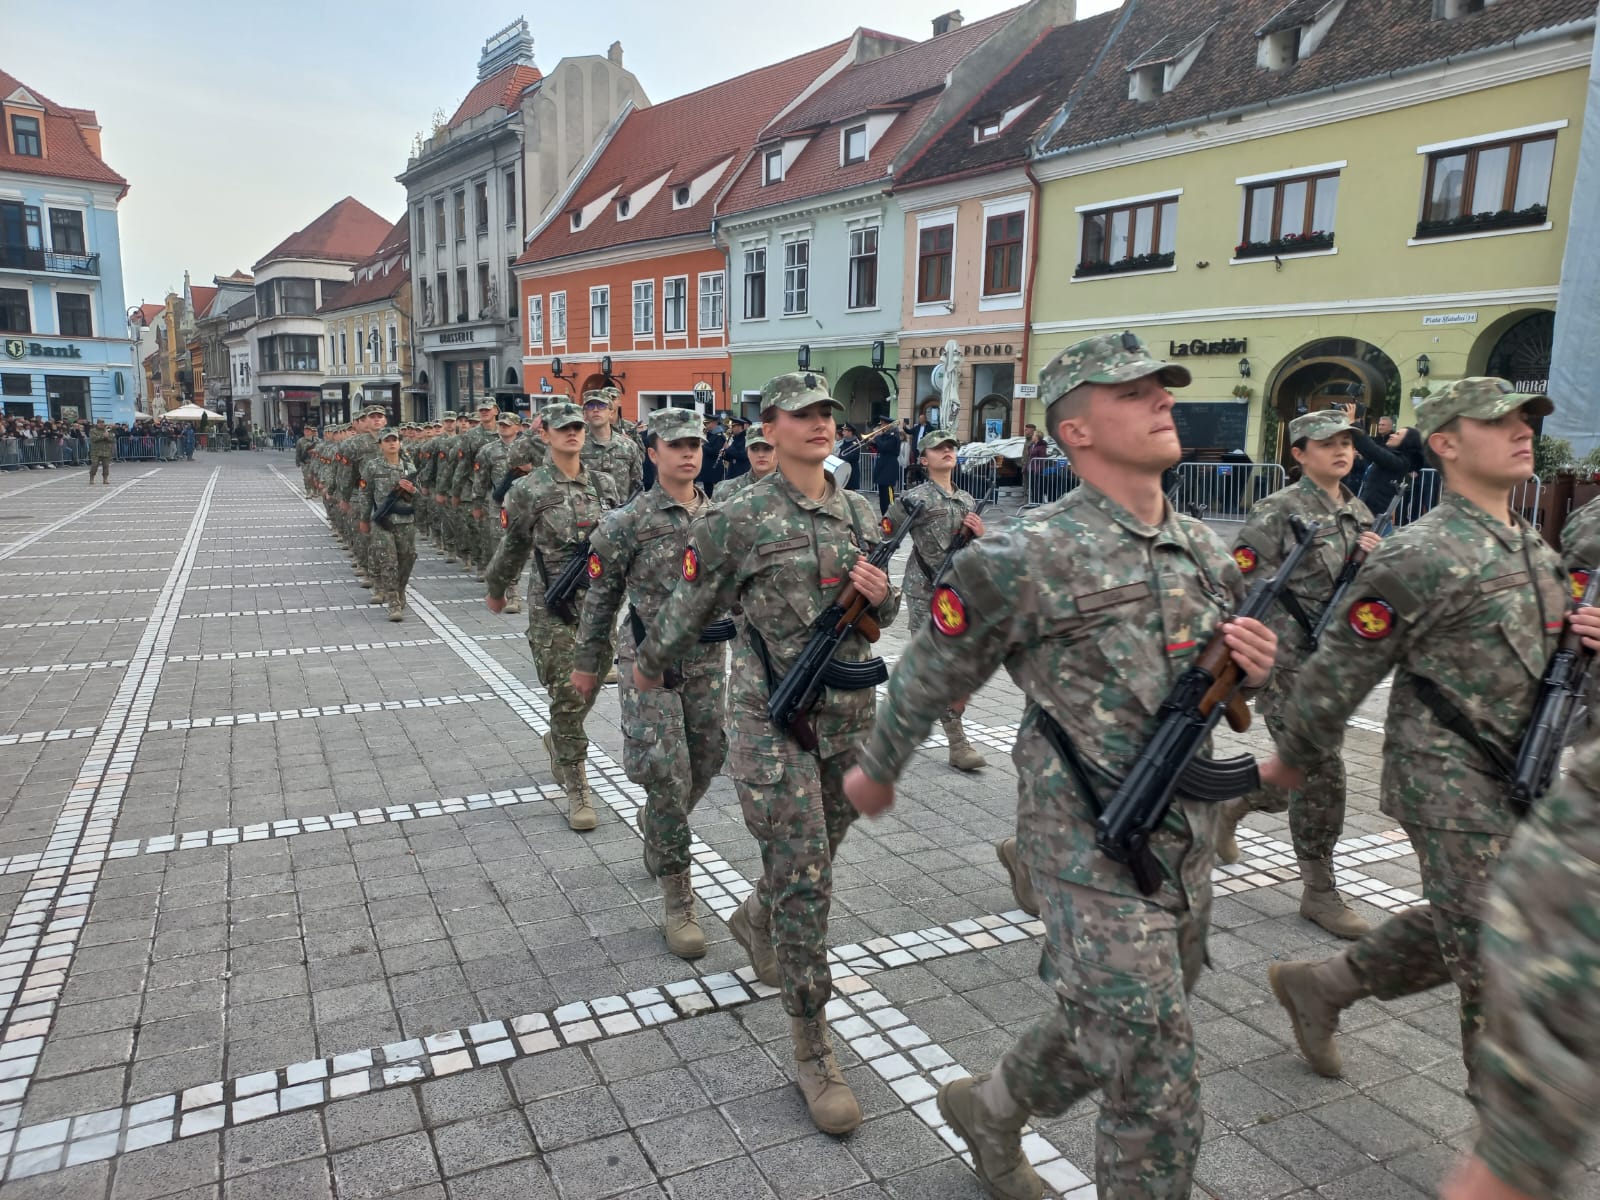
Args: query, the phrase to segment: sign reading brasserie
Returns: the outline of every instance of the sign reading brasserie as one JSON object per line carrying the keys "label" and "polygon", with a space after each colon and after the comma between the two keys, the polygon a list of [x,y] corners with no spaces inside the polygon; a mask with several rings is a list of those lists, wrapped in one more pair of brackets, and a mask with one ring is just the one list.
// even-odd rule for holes
{"label": "sign reading brasserie", "polygon": [[50,346],[37,342],[29,342],[19,338],[6,338],[5,343],[5,354],[12,359],[21,359],[25,357],[39,357],[73,359],[82,359],[81,349],[75,345]]}
{"label": "sign reading brasserie", "polygon": [[1225,338],[1220,340],[1210,341],[1196,339],[1186,342],[1169,342],[1168,357],[1223,355],[1243,354],[1247,352],[1247,338]]}

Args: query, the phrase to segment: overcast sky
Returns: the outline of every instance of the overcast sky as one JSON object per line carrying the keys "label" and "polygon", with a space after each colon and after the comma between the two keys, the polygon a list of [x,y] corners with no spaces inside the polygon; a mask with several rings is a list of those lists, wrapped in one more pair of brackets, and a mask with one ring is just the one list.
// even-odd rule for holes
{"label": "overcast sky", "polygon": [[[189,271],[195,284],[251,266],[261,254],[347,194],[397,220],[404,208],[404,191],[393,179],[436,108],[450,114],[473,83],[483,40],[520,15],[530,20],[538,66],[547,70],[569,54],[603,54],[614,39],[622,41],[626,64],[656,102],[847,35],[857,24],[921,39],[950,0],[808,0],[801,8],[808,25],[760,26],[748,19],[762,8],[745,0],[704,0],[687,8],[648,0],[533,6],[522,0],[398,0],[374,7],[297,0],[245,6],[225,0],[172,0],[154,8],[97,0],[73,0],[69,32],[55,6],[7,4],[0,65],[59,104],[97,110],[107,162],[131,182],[119,217],[127,304],[158,300]],[[1016,0],[958,0],[968,22],[1001,11]],[[1114,7],[1114,0],[1079,0],[1079,17]]]}

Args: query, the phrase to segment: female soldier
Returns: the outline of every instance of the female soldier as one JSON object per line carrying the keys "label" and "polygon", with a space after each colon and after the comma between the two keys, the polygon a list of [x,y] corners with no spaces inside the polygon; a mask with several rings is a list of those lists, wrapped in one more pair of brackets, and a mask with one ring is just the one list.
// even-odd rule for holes
{"label": "female soldier", "polygon": [[[416,559],[413,506],[415,463],[401,452],[401,431],[391,426],[383,432],[379,444],[380,453],[368,457],[361,469],[358,494],[360,533],[369,537],[374,569],[374,600],[387,604],[389,621],[396,622],[403,620],[407,582]],[[374,513],[384,508],[393,490],[403,493],[380,520],[374,523]]]}

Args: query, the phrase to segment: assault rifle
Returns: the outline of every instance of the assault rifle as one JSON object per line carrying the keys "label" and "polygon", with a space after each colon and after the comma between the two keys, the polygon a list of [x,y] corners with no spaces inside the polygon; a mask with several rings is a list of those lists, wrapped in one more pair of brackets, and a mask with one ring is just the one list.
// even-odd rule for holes
{"label": "assault rifle", "polygon": [[[568,626],[578,624],[576,602],[580,585],[586,577],[591,548],[590,538],[585,538],[578,546],[562,571],[547,583],[543,604],[546,610]],[[535,552],[541,575],[545,575],[542,553]],[[621,507],[632,502],[642,489],[635,489]]]}
{"label": "assault rifle", "polygon": [[[971,543],[977,537],[969,528],[962,526],[956,532],[952,539],[946,554],[933,576],[931,583],[936,587],[951,567],[957,553]],[[981,515],[991,504],[986,500],[979,503],[974,511],[975,515]]]}
{"label": "assault rifle", "polygon": [[[411,515],[415,512],[413,506],[407,502],[407,494],[399,486],[392,488],[384,500],[374,511],[371,523],[387,531],[393,530],[390,519],[393,515]],[[414,483],[414,478],[408,474],[405,479]]]}
{"label": "assault rifle", "polygon": [[[1582,638],[1569,625],[1546,666],[1531,719],[1520,745],[1513,772],[1509,800],[1519,815],[1526,815],[1552,783],[1572,726],[1580,713],[1594,654],[1583,645]],[[1589,583],[1577,606],[1595,605],[1600,599],[1600,565],[1589,571]]]}
{"label": "assault rifle", "polygon": [[[768,718],[775,727],[791,735],[803,750],[815,752],[819,740],[808,716],[825,684],[851,691],[875,686],[887,679],[887,670],[880,658],[856,664],[833,661],[836,651],[851,631],[858,631],[870,642],[877,642],[881,632],[876,620],[867,610],[870,604],[848,579],[826,609],[816,618],[810,639],[781,681],[772,690],[768,705]],[[884,570],[909,532],[922,505],[903,501],[906,517],[869,554],[865,561]]]}
{"label": "assault rifle", "polygon": [[493,498],[497,504],[503,503],[510,489],[517,479],[531,472],[533,464],[529,463],[509,468],[505,476],[495,484],[492,490]]}
{"label": "assault rifle", "polygon": [[[1256,761],[1248,754],[1225,760],[1202,759],[1198,753],[1224,714],[1233,730],[1241,732],[1250,725],[1250,712],[1239,692],[1245,681],[1219,629],[1169,692],[1158,710],[1155,729],[1112,797],[1098,814],[1096,839],[1099,850],[1114,861],[1129,867],[1142,894],[1155,894],[1162,882],[1162,870],[1149,848],[1149,838],[1162,823],[1179,788],[1192,798],[1214,802],[1243,796],[1261,786]],[[1298,541],[1274,575],[1254,586],[1235,616],[1263,619],[1312,545],[1318,526],[1292,518]]]}
{"label": "assault rifle", "polygon": [[[1359,571],[1370,554],[1358,544],[1347,557],[1337,577],[1328,601],[1314,625],[1305,631],[1305,650],[1314,653],[1335,616],[1343,610],[1343,602]],[[1410,485],[1410,476],[1401,481],[1389,505],[1375,523],[1374,531],[1382,537],[1388,536],[1394,528],[1394,518]]]}

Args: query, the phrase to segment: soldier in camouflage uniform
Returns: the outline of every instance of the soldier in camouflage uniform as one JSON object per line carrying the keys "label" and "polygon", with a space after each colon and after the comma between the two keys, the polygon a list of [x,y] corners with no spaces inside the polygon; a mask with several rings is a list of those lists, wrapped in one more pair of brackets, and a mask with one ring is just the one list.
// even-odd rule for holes
{"label": "soldier in camouflage uniform", "polygon": [[377,434],[387,425],[387,409],[379,405],[370,405],[362,409],[353,426],[357,432],[342,444],[343,468],[338,477],[337,491],[342,517],[359,582],[363,588],[374,588],[370,540],[360,532],[354,510],[361,474],[368,458],[379,454]]}
{"label": "soldier in camouflage uniform", "polygon": [[[1303,472],[1301,479],[1257,503],[1233,541],[1233,555],[1247,582],[1271,577],[1298,540],[1291,519],[1318,523],[1314,549],[1305,556],[1268,621],[1278,636],[1278,657],[1273,678],[1255,708],[1275,737],[1281,728],[1278,711],[1293,690],[1308,656],[1306,637],[1328,603],[1345,561],[1358,546],[1371,553],[1380,543],[1369,508],[1340,483],[1355,461],[1350,423],[1339,410],[1329,409],[1299,415],[1289,425],[1291,451]],[[1342,725],[1323,730],[1320,760],[1306,769],[1306,784],[1293,795],[1269,787],[1222,805],[1217,858],[1226,864],[1239,861],[1234,831],[1238,820],[1250,811],[1289,812],[1291,834],[1303,883],[1300,914],[1340,938],[1355,939],[1367,932],[1371,925],[1350,907],[1335,887],[1331,856],[1343,828],[1346,801]]]}
{"label": "soldier in camouflage uniform", "polygon": [[[379,454],[367,458],[363,464],[358,493],[360,533],[369,539],[370,559],[374,576],[374,601],[387,606],[389,621],[400,622],[406,610],[406,588],[416,557],[413,526],[414,509],[409,497],[415,494],[415,463],[402,451],[402,431],[390,427],[381,434]],[[374,523],[374,515],[396,488],[408,497],[394,507],[381,523]]]}
{"label": "soldier in camouflage uniform", "polygon": [[703,431],[696,411],[668,407],[650,415],[648,455],[659,473],[657,486],[606,516],[591,541],[588,588],[581,615],[571,683],[582,695],[593,696],[608,660],[611,631],[627,602],[618,652],[625,771],[648,795],[639,820],[646,870],[659,879],[663,900],[663,928],[668,948],[679,957],[692,960],[705,954],[705,940],[696,916],[690,874],[690,814],[722,767],[726,749],[725,712],[726,642],[734,636],[734,625],[725,615],[709,624],[676,667],[672,686],[641,692],[631,674],[637,646],[680,578],[692,520],[709,501],[694,481],[701,465]]}
{"label": "soldier in camouflage uniform", "polygon": [[[681,561],[680,580],[636,656],[635,679],[641,689],[658,687],[667,668],[690,656],[707,624],[739,603],[744,611],[744,634],[735,645],[729,688],[729,763],[747,826],[761,846],[764,870],[755,891],[728,921],[731,934],[744,946],[761,981],[781,988],[791,1027],[798,1081],[814,1123],[827,1133],[846,1134],[861,1122],[861,1109],[832,1056],[824,1010],[832,990],[825,945],[833,859],[855,815],[842,793],[842,781],[876,706],[873,686],[848,691],[829,686],[809,716],[819,747],[810,753],[767,719],[768,695],[808,642],[814,621],[848,580],[876,607],[879,625],[888,625],[899,608],[899,596],[884,573],[865,559],[883,535],[876,515],[859,495],[837,489],[823,468],[834,442],[837,404],[818,375],[793,373],[771,379],[763,391],[763,423],[778,450],[779,473],[707,510],[696,520]],[[853,632],[835,657],[860,663],[871,658],[870,642]]]}
{"label": "soldier in camouflage uniform", "polygon": [[1551,412],[1548,397],[1519,393],[1505,380],[1467,377],[1416,403],[1416,425],[1444,477],[1445,493],[1436,508],[1387,539],[1364,565],[1359,583],[1279,711],[1278,756],[1262,764],[1262,782],[1292,789],[1303,786],[1303,771],[1322,761],[1330,730],[1339,730],[1370,690],[1393,671],[1385,734],[1380,809],[1403,825],[1418,856],[1424,903],[1399,912],[1328,961],[1279,964],[1269,970],[1270,986],[1291,1017],[1301,1051],[1318,1074],[1338,1076],[1342,1064],[1334,1038],[1341,1010],[1368,996],[1392,1000],[1454,981],[1460,992],[1460,1027],[1473,1095],[1474,1050],[1483,1022],[1478,932],[1481,904],[1494,868],[1518,820],[1507,799],[1508,772],[1547,661],[1559,638],[1568,606],[1568,578],[1558,558],[1531,526],[1510,508],[1509,493],[1532,472],[1532,418]]}
{"label": "soldier in camouflage uniform", "polygon": [[612,423],[615,414],[614,399],[606,390],[592,390],[584,394],[583,413],[588,429],[583,452],[583,462],[586,470],[603,472],[610,477],[619,496],[627,498],[641,487],[643,476],[644,453],[635,438],[614,429]]}
{"label": "soldier in camouflage uniform", "polygon": [[314,476],[315,453],[318,441],[316,428],[308,424],[304,427],[302,435],[295,443],[295,463],[301,468],[304,488],[305,498],[311,498],[315,495]]}
{"label": "soldier in camouflage uniform", "polygon": [[454,430],[442,439],[435,451],[437,462],[433,475],[434,497],[438,509],[439,536],[442,550],[447,562],[456,563],[460,558],[456,524],[453,517],[450,490],[461,439],[473,426],[470,414],[457,413]]}
{"label": "soldier in camouflage uniform", "polygon": [[[505,592],[516,582],[531,552],[537,561],[530,588],[528,638],[539,680],[549,698],[550,731],[543,739],[557,781],[568,797],[568,825],[575,830],[591,830],[598,824],[586,775],[587,737],[582,724],[593,704],[594,694],[584,697],[571,684],[577,629],[545,609],[542,594],[595,531],[602,516],[620,503],[608,476],[583,468],[584,417],[577,406],[560,402],[545,410],[546,435],[550,450],[548,463],[515,483],[507,496],[505,533],[486,573],[488,607],[497,614],[505,609]],[[596,658],[609,664],[612,653],[608,639]]]}
{"label": "soldier in camouflage uniform", "polygon": [[[716,484],[712,493],[713,502],[720,503],[772,474],[776,469],[776,450],[760,426],[747,433],[745,444],[750,466],[749,471],[730,479],[726,479]],[[701,426],[703,436],[703,420]]]}
{"label": "soldier in camouflage uniform", "polygon": [[454,412],[446,411],[438,422],[434,422],[433,432],[421,449],[417,481],[423,502],[420,511],[423,516],[426,530],[436,550],[444,553],[443,532],[443,509],[438,497],[438,473],[444,462],[443,449],[448,439],[454,435],[456,420]]}
{"label": "soldier in camouflage uniform", "polygon": [[[984,528],[976,499],[953,482],[958,440],[950,431],[939,430],[925,436],[918,450],[926,481],[897,496],[886,515],[893,527],[905,519],[908,502],[918,508],[911,534],[913,546],[901,583],[908,611],[909,633],[914,634],[928,621],[936,574],[961,530],[981,537]],[[960,712],[952,707],[940,719],[948,741],[948,762],[956,769],[969,772],[980,769],[987,764],[966,738]]]}
{"label": "soldier in camouflage uniform", "polygon": [[[935,721],[1003,666],[1025,693],[1027,706],[1013,753],[1019,788],[1017,850],[1040,894],[1046,931],[1040,975],[1055,987],[1058,1003],[1016,1042],[989,1075],[948,1083],[938,1094],[939,1109],[972,1152],[978,1177],[996,1200],[1039,1200],[1044,1186],[1021,1150],[1021,1129],[1030,1116],[1057,1117],[1097,1089],[1103,1093],[1095,1157],[1100,1200],[1187,1199],[1203,1126],[1196,1045],[1186,1000],[1204,960],[1211,899],[1215,806],[1178,797],[1148,844],[1164,875],[1157,893],[1145,896],[1128,870],[1096,849],[1097,797],[1107,798],[1146,742],[1163,699],[1218,628],[1250,687],[1269,678],[1277,641],[1267,625],[1230,615],[1245,596],[1242,577],[1222,544],[1204,524],[1174,511],[1163,495],[1160,476],[1181,457],[1169,388],[1188,384],[1188,369],[1156,360],[1133,333],[1091,338],[1061,351],[1040,374],[1048,427],[1083,482],[1064,498],[1029,513],[1012,533],[981,538],[959,554],[931,598],[931,618],[901,655],[885,705],[845,789],[860,812],[874,816],[893,804],[894,784]],[[1044,732],[1052,721],[1074,752],[1077,770],[1059,755]]]}
{"label": "soldier in camouflage uniform", "polygon": [[105,486],[109,486],[109,467],[115,455],[115,431],[100,417],[89,430],[89,483],[92,487],[97,470]]}
{"label": "soldier in camouflage uniform", "polygon": [[1574,598],[1581,597],[1589,582],[1589,574],[1600,565],[1600,497],[1571,513],[1563,527],[1560,542],[1563,559],[1572,577]]}
{"label": "soldier in camouflage uniform", "polygon": [[476,456],[479,449],[498,438],[496,422],[500,407],[491,397],[479,401],[476,409],[478,424],[457,434],[446,490],[450,498],[449,517],[463,571],[482,579],[478,545],[480,538],[479,524],[472,515],[472,503]]}
{"label": "soldier in camouflage uniform", "polygon": [[[503,535],[502,506],[492,495],[494,487],[506,474],[511,447],[522,433],[522,419],[516,412],[501,412],[496,419],[497,438],[481,446],[475,459],[472,487],[472,515],[479,528],[480,575],[487,570],[487,565],[499,547]],[[516,584],[514,580],[505,591],[506,612],[514,614],[522,611]]]}

